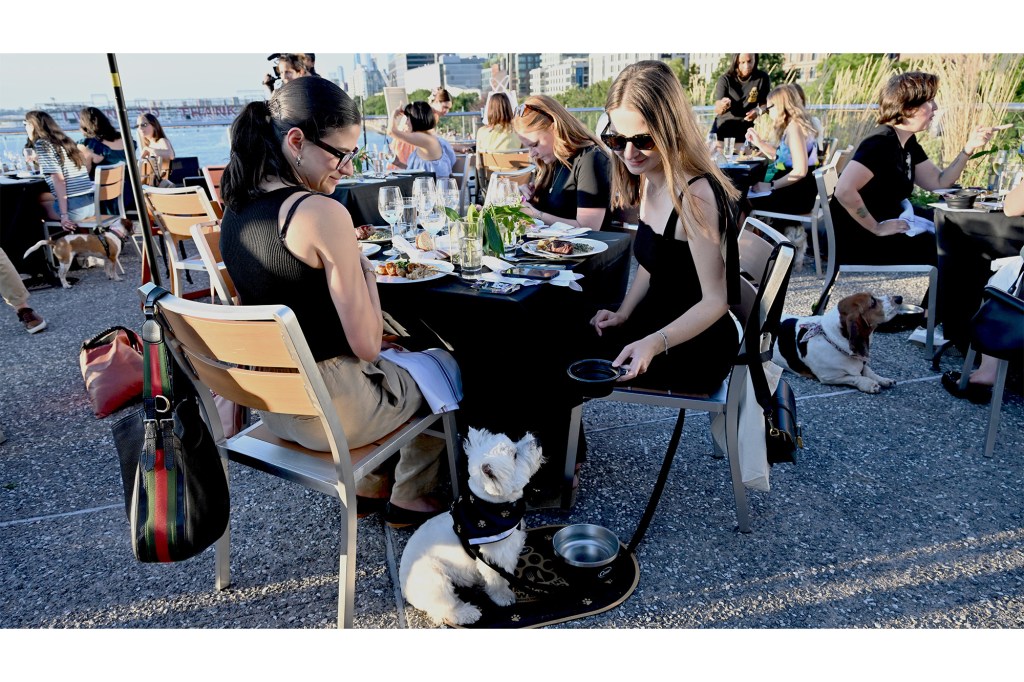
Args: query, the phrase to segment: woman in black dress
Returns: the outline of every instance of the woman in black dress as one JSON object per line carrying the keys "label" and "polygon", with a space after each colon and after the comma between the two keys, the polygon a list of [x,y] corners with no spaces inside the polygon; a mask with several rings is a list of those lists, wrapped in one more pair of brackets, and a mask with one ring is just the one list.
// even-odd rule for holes
{"label": "woman in black dress", "polygon": [[739,340],[737,324],[729,312],[729,305],[739,297],[739,279],[735,203],[739,193],[708,155],[687,97],[671,70],[661,61],[641,61],[626,68],[613,83],[605,106],[610,122],[601,138],[614,153],[612,162],[613,194],[617,205],[639,205],[640,221],[633,250],[640,266],[622,305],[615,311],[601,310],[590,320],[598,335],[619,351],[612,364],[629,368],[620,381],[670,388],[709,394],[722,384],[736,356]]}

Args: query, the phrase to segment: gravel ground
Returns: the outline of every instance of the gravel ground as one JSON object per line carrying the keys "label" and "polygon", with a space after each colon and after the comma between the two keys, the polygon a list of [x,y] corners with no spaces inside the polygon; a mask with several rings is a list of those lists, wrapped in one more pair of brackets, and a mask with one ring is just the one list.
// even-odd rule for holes
{"label": "gravel ground", "polygon": [[[1007,390],[994,458],[980,456],[989,409],[952,398],[943,390],[919,346],[907,342],[905,333],[876,335],[872,352],[874,369],[900,383],[877,396],[788,376],[798,397],[806,445],[797,464],[773,468],[770,493],[749,493],[753,534],[737,534],[727,462],[711,458],[706,414],[688,414],[683,440],[659,510],[638,553],[642,579],[627,602],[600,615],[561,624],[560,629],[687,628],[1020,628],[1024,623],[1024,526],[1020,499],[1024,485],[1024,409],[1020,394]],[[213,549],[178,565],[146,565],[133,560],[110,427],[119,415],[97,421],[89,408],[76,359],[81,341],[113,325],[142,326],[135,291],[139,279],[139,258],[128,248],[125,281],[109,282],[99,268],[76,273],[82,279],[72,290],[50,289],[33,293],[31,303],[50,323],[48,331],[27,336],[10,308],[0,315],[0,425],[7,439],[0,447],[0,628],[332,628],[336,619],[339,509],[330,499],[239,466],[232,466],[232,588],[219,593],[213,589]],[[628,541],[653,483],[675,416],[666,410],[592,401],[584,410],[591,453],[583,468],[577,502],[572,512],[533,512],[528,524],[587,522],[603,524]],[[377,516],[359,521],[355,625],[359,628],[428,628],[430,623],[397,595],[395,563],[411,533],[387,529]],[[924,295],[925,278],[843,277],[832,300],[859,290],[902,294],[915,303]],[[793,275],[786,311],[805,315],[821,286],[809,259],[803,273]],[[942,360],[943,370],[960,367],[962,358],[953,350]]]}

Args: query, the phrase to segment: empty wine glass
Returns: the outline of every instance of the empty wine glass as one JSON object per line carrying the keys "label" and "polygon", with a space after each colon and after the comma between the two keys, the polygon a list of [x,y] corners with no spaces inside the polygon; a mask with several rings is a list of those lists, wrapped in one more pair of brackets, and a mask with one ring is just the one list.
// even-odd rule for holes
{"label": "empty wine glass", "polygon": [[440,234],[446,223],[445,206],[439,201],[435,201],[429,208],[419,211],[418,215],[420,223],[431,236],[431,248],[436,248],[435,238]]}
{"label": "empty wine glass", "polygon": [[[380,188],[378,196],[378,209],[383,219],[390,224],[392,239],[394,239],[395,233],[395,226],[402,214],[403,210],[403,199],[400,187],[394,186]],[[385,252],[385,255],[391,256],[398,255],[398,251],[393,246]]]}

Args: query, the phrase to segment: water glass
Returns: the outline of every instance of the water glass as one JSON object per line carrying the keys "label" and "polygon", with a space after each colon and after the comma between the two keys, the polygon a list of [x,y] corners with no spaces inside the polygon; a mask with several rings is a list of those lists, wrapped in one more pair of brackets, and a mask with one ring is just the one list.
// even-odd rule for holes
{"label": "water glass", "polygon": [[[396,186],[382,187],[378,193],[378,210],[382,218],[390,224],[393,238],[396,234],[396,224],[402,216],[404,203],[400,188]],[[397,255],[397,251],[393,246],[384,253],[390,256]]]}
{"label": "water glass", "polygon": [[418,220],[417,219],[418,204],[415,198],[411,197],[403,197],[402,212],[397,228],[396,234],[410,240],[414,240]]}
{"label": "water glass", "polygon": [[734,154],[736,139],[731,137],[723,139],[723,148],[722,152],[726,157],[730,157]]}
{"label": "water glass", "polygon": [[461,276],[465,279],[477,279],[482,271],[483,239],[482,219],[472,221],[466,220],[454,221],[451,228],[452,250],[453,262],[457,262],[461,268]]}

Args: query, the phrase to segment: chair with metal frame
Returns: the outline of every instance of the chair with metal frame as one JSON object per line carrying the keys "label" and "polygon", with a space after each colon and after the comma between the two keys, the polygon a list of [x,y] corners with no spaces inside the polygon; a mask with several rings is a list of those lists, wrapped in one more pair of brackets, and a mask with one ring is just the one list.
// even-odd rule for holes
{"label": "chair with metal frame", "polygon": [[[713,439],[714,453],[719,457],[726,455],[729,463],[739,532],[750,532],[749,512],[739,459],[739,407],[746,394],[750,370],[743,358],[751,356],[746,351],[751,342],[761,344],[773,321],[770,314],[774,308],[781,310],[794,257],[794,248],[786,237],[756,218],[747,218],[739,237],[741,279],[740,283],[741,301],[730,308],[743,328],[743,339],[737,342],[737,360],[727,380],[710,396],[695,396],[671,391],[625,386],[613,390],[610,395],[599,400],[625,402],[676,409],[679,413],[654,491],[631,543],[631,551],[642,537],[654,513],[679,442],[687,409],[707,411],[713,418],[712,429],[719,420],[724,420],[725,450]],[[583,409],[581,404],[572,411],[563,489],[563,508],[569,507]]]}
{"label": "chair with metal frame", "polygon": [[937,267],[932,265],[907,264],[901,265],[839,264],[837,260],[837,241],[830,208],[830,200],[834,195],[839,175],[837,168],[833,167],[815,171],[819,197],[825,197],[819,203],[826,231],[827,249],[827,266],[823,287],[818,300],[812,309],[813,316],[823,314],[830,298],[832,290],[841,272],[905,272],[926,273],[929,278],[926,339],[925,346],[927,355],[931,358],[934,353],[935,324],[937,289]]}
{"label": "chair with metal frame", "polygon": [[[124,202],[125,163],[119,163],[111,165],[96,166],[93,173],[94,193],[94,215],[75,221],[77,227],[95,230],[101,230],[112,226],[127,218]],[[52,233],[51,228],[62,230],[61,221],[45,221],[43,237],[48,239]],[[102,205],[110,201],[117,201],[117,214],[103,214]],[[141,251],[138,244],[129,235],[129,239],[141,255]],[[117,263],[118,268],[124,273],[123,268]]]}
{"label": "chair with metal frame", "polygon": [[223,208],[223,202],[220,191],[221,185],[221,181],[226,165],[211,165],[202,167],[202,175],[206,182],[207,190],[214,208],[222,218]]}
{"label": "chair with metal frame", "polygon": [[[760,210],[754,209],[749,215],[753,217],[786,220],[798,222],[802,224],[808,224],[810,228],[815,265],[815,273],[818,277],[822,275],[821,257],[820,252],[818,226],[821,215],[820,200],[820,194],[816,197],[814,205],[810,212],[803,214],[793,214]],[[836,150],[829,161],[814,172],[824,171],[829,168],[835,168],[844,155],[852,154],[854,148],[851,146],[844,150]]]}
{"label": "chair with metal frame", "polygon": [[[206,267],[199,256],[186,256],[184,245],[192,240],[191,226],[198,223],[218,223],[217,215],[203,187],[163,188],[144,186],[143,191],[148,207],[161,233],[165,255],[169,261],[171,285],[170,290],[176,296],[183,295],[179,274],[193,271],[206,272]],[[209,290],[188,293],[187,298],[203,297],[209,294]]]}
{"label": "chair with metal frame", "polygon": [[486,190],[489,186],[491,175],[495,172],[515,171],[532,165],[527,149],[522,151],[496,152],[478,152],[476,160],[476,170],[478,194],[478,201],[481,190],[486,194]]}
{"label": "chair with metal frame", "polygon": [[[190,301],[168,294],[155,301],[155,312],[173,356],[195,385],[203,406],[205,420],[221,454],[226,472],[230,460],[339,499],[342,509],[338,587],[338,628],[351,627],[353,621],[357,516],[355,483],[423,433],[446,439],[453,490],[457,494],[455,455],[458,442],[454,413],[417,415],[394,431],[363,447],[351,449],[322,377],[293,312],[285,306],[227,306]],[[313,451],[273,436],[260,421],[231,438],[226,438],[210,391],[241,405],[259,410],[319,417],[331,448],[326,452]],[[220,591],[230,586],[229,560],[230,534],[228,530],[216,543],[215,586]],[[146,283],[139,291],[143,302],[154,286]],[[440,420],[444,431],[434,430]]]}
{"label": "chair with metal frame", "polygon": [[513,181],[518,185],[524,185],[529,183],[532,179],[537,168],[533,163],[522,168],[514,170],[495,171],[490,174],[490,178],[488,182],[487,192],[484,197],[486,201],[486,194],[490,194],[492,187],[502,178],[507,178]]}
{"label": "chair with metal frame", "polygon": [[221,304],[236,305],[240,302],[231,278],[224,265],[219,246],[220,234],[220,226],[216,223],[198,223],[190,226],[190,232],[200,257],[210,278],[213,292]]}

